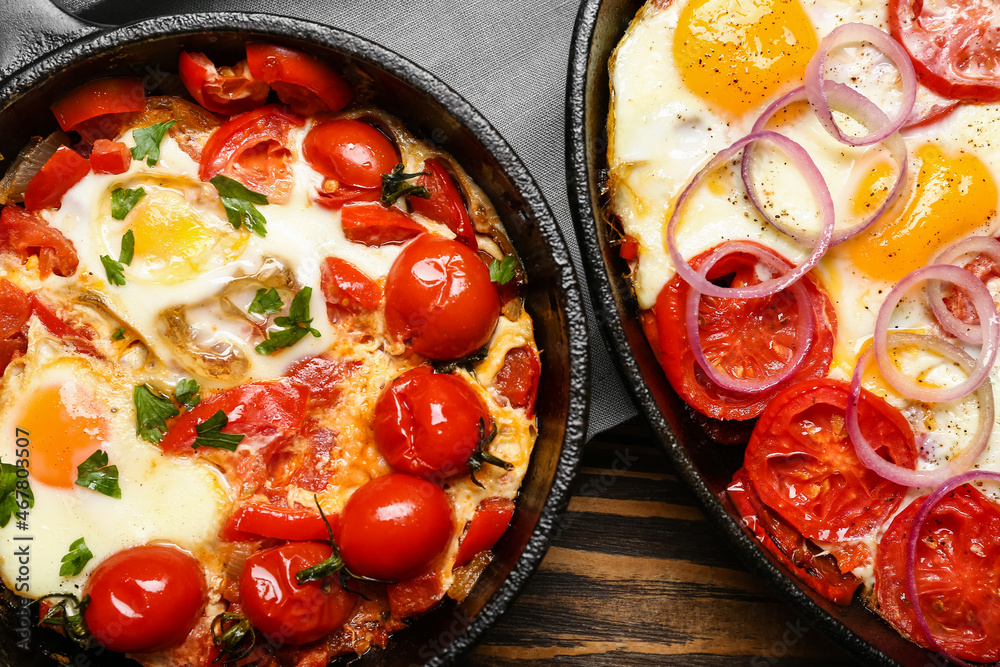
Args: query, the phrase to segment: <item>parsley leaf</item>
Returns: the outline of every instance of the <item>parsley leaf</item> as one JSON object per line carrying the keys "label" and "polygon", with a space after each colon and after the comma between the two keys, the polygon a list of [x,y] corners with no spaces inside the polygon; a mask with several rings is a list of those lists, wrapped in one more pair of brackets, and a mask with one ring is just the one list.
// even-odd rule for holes
{"label": "parsley leaf", "polygon": [[168,398],[154,392],[149,386],[144,384],[135,387],[133,393],[133,400],[136,410],[136,431],[140,438],[152,443],[159,443],[167,430],[165,420],[178,415],[179,411]]}
{"label": "parsley leaf", "polygon": [[310,306],[312,287],[305,287],[295,295],[290,307],[289,315],[275,318],[274,323],[284,329],[270,333],[268,338],[255,347],[256,352],[267,356],[279,349],[290,347],[299,341],[307,334],[311,334],[315,337],[320,337],[322,333],[311,327]]}
{"label": "parsley leaf", "polygon": [[144,189],[142,187],[135,189],[129,189],[117,188],[111,192],[112,200],[112,217],[117,220],[124,220],[127,215],[131,210],[146,193]]}
{"label": "parsley leaf", "polygon": [[403,196],[416,196],[427,199],[431,196],[429,190],[425,187],[405,182],[409,180],[429,173],[428,172],[408,173],[403,173],[404,164],[400,163],[395,166],[390,174],[382,174],[382,190],[380,200],[383,206],[390,206],[399,198]]}
{"label": "parsley leaf", "polygon": [[[0,527],[6,527],[11,517],[25,510],[34,506],[34,498],[26,475],[19,478],[17,472],[20,468],[14,464],[0,463]],[[24,483],[19,489],[19,482]]]}
{"label": "parsley leaf", "polygon": [[168,130],[178,121],[172,120],[133,130],[132,134],[136,144],[131,150],[132,157],[136,160],[146,159],[148,167],[156,166],[160,153],[160,145]]}
{"label": "parsley leaf", "polygon": [[134,254],[135,237],[133,232],[130,228],[123,236],[121,244],[119,263],[126,265],[130,265],[132,261]]}
{"label": "parsley leaf", "polygon": [[503,285],[507,283],[515,277],[515,272],[516,264],[513,256],[508,255],[498,262],[495,258],[491,263],[489,267],[490,281]]}
{"label": "parsley leaf", "polygon": [[282,300],[276,289],[259,288],[255,296],[248,309],[249,313],[265,315],[269,315],[280,311],[284,305]]}
{"label": "parsley leaf", "polygon": [[77,467],[78,477],[75,483],[80,486],[91,489],[108,496],[119,499],[121,498],[121,492],[118,481],[119,473],[116,465],[108,465],[108,456],[103,450],[97,450],[86,460]]}
{"label": "parsley leaf", "polygon": [[124,327],[119,327],[111,334],[111,339],[116,341],[124,339],[125,335],[125,331]]}
{"label": "parsley leaf", "polygon": [[198,405],[200,401],[199,393],[200,389],[198,382],[192,379],[186,378],[178,382],[175,388],[174,395],[175,399],[189,410]]}
{"label": "parsley leaf", "polygon": [[126,283],[123,271],[124,267],[123,264],[115,260],[108,255],[101,255],[100,259],[106,271],[108,282],[113,285],[124,286]]}
{"label": "parsley leaf", "polygon": [[222,429],[228,425],[228,416],[220,409],[211,417],[200,424],[194,425],[197,436],[191,448],[208,447],[234,451],[245,436],[241,434],[230,434],[222,433]]}
{"label": "parsley leaf", "polygon": [[234,179],[218,174],[209,181],[217,190],[229,221],[237,231],[243,224],[251,231],[262,237],[266,236],[266,221],[263,215],[257,210],[255,205],[265,205],[269,203],[266,195],[252,191]]}
{"label": "parsley leaf", "polygon": [[93,558],[93,554],[85,543],[85,539],[81,537],[70,545],[68,553],[61,558],[62,564],[58,574],[61,576],[75,576],[81,573],[89,561]]}

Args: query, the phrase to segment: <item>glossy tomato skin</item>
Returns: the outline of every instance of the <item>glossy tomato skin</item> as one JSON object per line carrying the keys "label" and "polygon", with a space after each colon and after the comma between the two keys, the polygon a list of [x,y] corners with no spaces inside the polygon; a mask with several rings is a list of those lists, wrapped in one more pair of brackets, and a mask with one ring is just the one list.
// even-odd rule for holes
{"label": "glossy tomato skin", "polygon": [[121,174],[129,169],[132,159],[131,153],[126,143],[102,139],[97,139],[94,143],[89,159],[95,173],[112,174]]}
{"label": "glossy tomato skin", "polygon": [[425,160],[423,169],[426,173],[417,179],[417,185],[427,188],[430,198],[425,198],[413,196],[409,198],[410,206],[414,212],[446,225],[456,234],[456,240],[478,251],[478,245],[471,219],[461,194],[441,162],[434,158]]}
{"label": "glossy tomato skin", "polygon": [[77,152],[62,145],[47,161],[27,185],[24,195],[24,208],[30,211],[51,208],[59,208],[63,197],[67,191],[89,173],[91,168],[90,163]]}
{"label": "glossy tomato skin", "polygon": [[375,407],[372,426],[376,442],[383,456],[396,469],[437,481],[468,472],[468,460],[477,447],[482,433],[490,433],[492,420],[485,402],[462,377],[436,373],[430,366],[424,365],[411,369],[394,379],[380,397]]}
{"label": "glossy tomato skin", "polygon": [[87,626],[100,644],[113,651],[142,653],[160,650],[183,642],[202,614],[206,599],[206,583],[202,569],[195,558],[175,547],[166,545],[146,545],[123,550],[107,558],[92,572],[83,591],[91,600],[84,613]]}
{"label": "glossy tomato skin", "polygon": [[225,68],[221,72],[205,54],[194,52],[190,53],[182,51],[179,57],[178,68],[182,83],[198,104],[212,112],[229,115],[247,112],[263,105],[271,89],[264,81],[254,78],[244,59],[231,68]]}
{"label": "glossy tomato skin", "polygon": [[386,207],[377,202],[352,202],[344,205],[341,211],[341,224],[345,237],[350,241],[370,246],[379,246],[387,244],[399,244],[424,232],[425,228],[404,212],[394,206]]}
{"label": "glossy tomato skin", "polygon": [[107,114],[143,111],[145,107],[145,93],[141,79],[135,77],[119,77],[98,79],[85,83],[71,91],[50,107],[63,131],[72,131],[86,121]]}
{"label": "glossy tomato skin", "polygon": [[526,417],[533,418],[541,370],[538,354],[531,346],[526,345],[509,350],[505,356],[504,364],[496,377],[494,386],[497,391],[508,399],[512,407],[526,410]]}
{"label": "glossy tomato skin", "polygon": [[298,645],[314,641],[339,628],[349,619],[357,601],[357,595],[343,589],[336,576],[300,584],[296,581],[296,573],[324,561],[332,555],[330,543],[309,542],[291,542],[255,553],[247,559],[239,582],[240,600],[243,612],[251,622],[270,642]]}
{"label": "glossy tomato skin", "polygon": [[347,567],[355,574],[387,581],[401,581],[424,571],[443,554],[451,540],[454,529],[450,502],[442,489],[429,481],[403,473],[393,473],[369,481],[349,498],[341,514],[337,542]]}
{"label": "glossy tomato skin", "polygon": [[[251,503],[238,508],[230,517],[220,533],[220,539],[224,541],[252,541],[263,537],[297,541],[330,539],[326,524],[316,509],[297,507],[293,508]],[[328,514],[326,519],[334,525],[337,517]]]}
{"label": "glossy tomato skin", "polygon": [[246,46],[248,65],[253,76],[266,82],[275,90],[281,100],[299,114],[310,115],[325,111],[337,111],[346,106],[353,96],[349,86],[336,70],[306,53],[286,47],[263,43],[251,43]]}
{"label": "glossy tomato skin", "polygon": [[383,297],[383,288],[354,265],[341,258],[332,256],[324,261],[321,272],[321,286],[328,305],[328,312],[331,322],[336,321],[341,313],[359,313],[376,310]]}
{"label": "glossy tomato skin", "polygon": [[389,333],[410,345],[414,351],[432,359],[445,360],[461,358],[483,347],[490,339],[499,317],[500,303],[496,288],[491,281],[487,267],[471,250],[456,241],[423,233],[407,245],[394,262],[388,274],[385,291],[385,313]]}
{"label": "glossy tomato skin", "polygon": [[332,179],[343,185],[366,189],[381,188],[383,174],[390,173],[399,160],[396,148],[388,138],[374,127],[361,121],[349,119],[336,119],[317,124],[308,132],[303,145],[303,156],[310,166],[328,179]]}
{"label": "glossy tomato skin", "polygon": [[483,500],[479,505],[461,541],[456,557],[455,566],[465,565],[479,553],[493,547],[509,526],[515,507],[514,502],[508,499],[500,497],[491,497]]}

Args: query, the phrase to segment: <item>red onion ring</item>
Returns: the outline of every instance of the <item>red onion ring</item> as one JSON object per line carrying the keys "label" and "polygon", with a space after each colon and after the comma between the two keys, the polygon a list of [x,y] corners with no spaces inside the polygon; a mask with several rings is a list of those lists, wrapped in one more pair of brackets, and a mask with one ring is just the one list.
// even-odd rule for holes
{"label": "red onion ring", "polygon": [[[846,144],[854,146],[870,145],[883,140],[899,130],[908,119],[915,103],[917,86],[915,71],[908,54],[890,35],[870,25],[859,23],[848,23],[837,27],[820,42],[816,53],[808,63],[805,74],[805,86],[807,97],[822,125],[833,137]],[[824,83],[826,58],[832,49],[845,43],[869,42],[891,60],[899,72],[901,79],[903,100],[895,117],[880,129],[860,137],[844,135],[834,119]]]}
{"label": "red onion ring", "polygon": [[[716,384],[728,390],[747,394],[763,392],[785,381],[801,368],[806,359],[815,332],[815,319],[809,296],[801,281],[797,281],[790,286],[798,308],[797,343],[795,353],[786,365],[776,374],[764,379],[738,379],[726,373],[720,373],[719,369],[706,358],[700,339],[698,320],[701,293],[692,287],[689,291],[686,303],[686,327],[688,340],[697,363]],[[748,242],[732,241],[720,245],[706,258],[698,271],[701,276],[707,276],[708,271],[722,258],[734,253],[743,252],[753,255],[773,270],[788,270],[785,261],[772,250]]]}
{"label": "red onion ring", "polygon": [[[883,478],[904,486],[918,487],[938,485],[955,475],[970,468],[985,450],[992,430],[995,406],[991,383],[983,383],[974,391],[980,407],[978,427],[966,447],[946,464],[930,470],[916,470],[903,467],[880,457],[861,432],[858,416],[858,409],[861,393],[861,378],[872,357],[873,348],[869,347],[859,358],[853,373],[845,418],[847,430],[859,459],[865,466]],[[939,338],[927,335],[899,332],[890,332],[887,337],[895,344],[913,344],[933,351],[954,361],[968,374],[975,366],[975,361],[961,349]]]}
{"label": "red onion ring", "polygon": [[[969,394],[986,380],[996,358],[1000,339],[1000,323],[995,304],[988,290],[982,282],[967,270],[956,266],[937,264],[916,269],[905,277],[890,291],[880,309],[876,321],[873,345],[876,362],[882,375],[893,388],[909,398],[925,402],[940,402],[953,400]],[[903,295],[914,285],[929,279],[946,280],[959,286],[970,295],[983,328],[983,341],[982,348],[975,366],[969,373],[968,378],[959,384],[943,388],[931,388],[919,385],[906,376],[895,366],[890,358],[887,345],[888,322],[895,307]]]}
{"label": "red onion ring", "polygon": [[[944,303],[940,282],[932,279],[927,285],[927,295],[929,304],[943,329],[960,340],[973,344],[981,344],[983,339],[981,326],[977,324],[969,324],[954,316]],[[965,255],[985,254],[1000,266],[1000,241],[990,236],[974,236],[960,241],[936,254],[931,260],[931,264],[951,264],[957,259]]]}
{"label": "red onion ring", "polygon": [[[690,286],[699,292],[711,296],[743,299],[764,297],[778,292],[788,287],[813,268],[829,247],[834,225],[834,213],[832,199],[822,175],[809,155],[799,144],[779,134],[767,130],[747,135],[715,155],[684,189],[677,201],[667,226],[666,239],[667,250],[677,272]],[[783,151],[802,171],[818,205],[821,219],[821,231],[811,254],[805,261],[784,274],[752,286],[733,288],[721,287],[713,284],[691,267],[681,254],[676,242],[676,231],[686,202],[702,179],[720,165],[729,160],[745,146],[757,141],[769,141],[779,146]]]}
{"label": "red onion ring", "polygon": [[[846,85],[827,80],[824,83],[829,103],[832,107],[845,112],[858,120],[866,127],[883,127],[891,123],[885,113],[866,97]],[[898,166],[899,172],[896,182],[883,203],[873,214],[860,223],[845,229],[834,229],[830,245],[836,245],[871,227],[892,205],[902,191],[907,171],[908,155],[904,139],[896,132],[885,138],[886,145]],[[814,245],[819,241],[816,234],[792,229],[774,219],[765,212],[756,189],[753,185],[752,166],[755,153],[755,144],[750,144],[743,150],[742,175],[744,184],[753,206],[767,222],[802,245]],[[777,111],[795,102],[807,99],[805,87],[801,87],[787,94],[768,106],[755,123],[751,132],[763,131],[767,123]]]}

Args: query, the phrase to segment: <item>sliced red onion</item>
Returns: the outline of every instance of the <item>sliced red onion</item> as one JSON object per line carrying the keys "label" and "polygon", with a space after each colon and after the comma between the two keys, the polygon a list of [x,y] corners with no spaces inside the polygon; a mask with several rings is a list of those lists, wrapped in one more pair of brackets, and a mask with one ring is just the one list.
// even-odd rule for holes
{"label": "sliced red onion", "polygon": [[[802,367],[814,336],[815,320],[810,298],[802,281],[797,281],[790,286],[798,308],[797,341],[795,353],[786,365],[775,375],[762,379],[737,378],[721,371],[708,360],[704,353],[699,334],[699,310],[702,294],[692,287],[689,291],[686,304],[686,327],[688,340],[697,363],[716,384],[728,390],[747,394],[763,392],[785,381]],[[724,257],[739,252],[751,254],[774,271],[788,270],[788,266],[784,259],[771,250],[748,242],[733,241],[720,245],[705,259],[698,271],[703,278],[715,264]]]}
{"label": "sliced red onion", "polygon": [[[935,486],[953,476],[970,468],[985,450],[991,433],[994,420],[994,398],[991,383],[983,383],[974,392],[979,405],[979,417],[977,429],[963,450],[946,464],[930,470],[916,470],[902,467],[879,456],[860,430],[858,411],[861,393],[861,378],[872,357],[873,348],[869,347],[859,358],[854,370],[845,417],[846,427],[859,459],[865,466],[884,478],[901,485],[914,487]],[[891,346],[909,344],[933,351],[955,362],[965,372],[970,373],[977,363],[966,352],[948,342],[934,336],[902,332],[890,332],[887,337]]]}
{"label": "sliced red onion", "polygon": [[[834,213],[832,199],[822,175],[806,151],[797,143],[786,137],[770,131],[763,131],[747,135],[715,155],[684,189],[677,201],[667,227],[666,240],[668,252],[678,274],[694,289],[709,296],[744,299],[765,297],[787,288],[814,267],[829,247],[834,225]],[[805,261],[784,274],[751,286],[733,288],[714,285],[691,267],[681,254],[677,245],[676,231],[687,200],[704,177],[729,160],[747,145],[757,141],[769,141],[777,145],[803,173],[819,208],[821,227],[818,239],[810,255]]]}
{"label": "sliced red onion", "polygon": [[[891,122],[883,111],[863,95],[845,85],[828,80],[824,82],[829,105],[852,116],[868,128],[882,128]],[[899,173],[896,181],[882,205],[871,215],[860,223],[845,229],[834,229],[830,245],[836,245],[867,229],[889,209],[902,191],[907,171],[908,155],[904,139],[896,132],[883,139],[897,165]],[[765,211],[754,183],[752,169],[755,153],[755,144],[750,144],[743,150],[742,175],[744,184],[753,206],[765,220],[800,244],[808,246],[816,244],[818,240],[817,234],[791,228],[768,215]],[[799,87],[770,105],[756,121],[751,132],[763,131],[767,123],[777,111],[793,103],[807,99],[805,87]]]}
{"label": "sliced red onion", "polygon": [[[807,96],[822,125],[834,137],[844,143],[854,146],[870,145],[885,139],[899,130],[908,119],[915,103],[917,84],[915,72],[908,54],[890,35],[870,25],[859,23],[848,23],[837,27],[820,42],[816,53],[808,63],[805,74],[805,87]],[[902,101],[895,117],[880,128],[860,137],[845,135],[835,121],[827,95],[825,70],[826,58],[830,51],[840,45],[868,41],[891,60],[901,75]]]}
{"label": "sliced red onion", "polygon": [[[927,295],[929,303],[943,329],[960,340],[973,344],[982,344],[982,327],[978,324],[968,324],[953,315],[944,302],[940,282],[935,280],[929,280],[927,286]],[[984,236],[974,236],[960,241],[936,254],[931,260],[931,264],[951,264],[962,256],[985,254],[1000,266],[1000,241],[992,237]]]}
{"label": "sliced red onion", "polygon": [[916,620],[932,649],[937,651],[954,663],[968,667],[968,663],[950,653],[934,638],[920,605],[916,577],[916,554],[922,528],[933,508],[948,494],[961,485],[977,480],[984,479],[1000,483],[1000,473],[981,470],[970,470],[947,481],[932,492],[916,513],[907,544],[905,565],[907,597],[910,601]]}

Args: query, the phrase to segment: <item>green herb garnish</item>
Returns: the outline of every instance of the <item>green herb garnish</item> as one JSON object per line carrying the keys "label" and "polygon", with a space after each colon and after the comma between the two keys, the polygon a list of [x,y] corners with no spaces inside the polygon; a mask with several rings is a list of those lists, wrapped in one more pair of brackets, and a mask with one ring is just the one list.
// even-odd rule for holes
{"label": "green herb garnish", "polygon": [[167,397],[155,393],[149,386],[144,384],[135,387],[133,393],[133,400],[136,410],[136,431],[140,438],[152,443],[159,443],[167,430],[165,420],[178,415],[179,411]]}
{"label": "green herb garnish", "polygon": [[427,172],[403,173],[404,164],[398,163],[390,174],[382,174],[382,190],[380,200],[383,206],[391,206],[400,196],[417,196],[426,199],[430,199],[430,193],[426,187],[410,183],[406,181],[429,173]]}
{"label": "green herb garnish", "polygon": [[192,379],[186,378],[178,382],[175,388],[174,395],[175,399],[189,410],[198,405],[200,401],[199,393],[200,389],[198,382]]}
{"label": "green herb garnish", "polygon": [[312,291],[312,287],[305,287],[295,295],[290,307],[289,315],[275,318],[274,324],[284,329],[270,333],[269,337],[254,348],[257,352],[264,355],[269,355],[279,349],[290,347],[300,340],[307,334],[311,334],[315,337],[320,337],[321,333],[310,326],[312,321],[309,305]]}
{"label": "green herb garnish", "polygon": [[85,543],[85,538],[81,537],[70,545],[68,553],[61,558],[62,565],[59,571],[60,576],[75,576],[81,573],[86,565],[93,557],[92,553]]}
{"label": "green herb garnish", "polygon": [[130,265],[134,255],[134,248],[135,240],[133,231],[130,228],[122,237],[119,259],[117,261],[107,255],[100,256],[101,261],[106,271],[109,283],[119,286],[124,286],[126,283],[124,275],[124,265]]}
{"label": "green herb garnish", "polygon": [[228,425],[228,416],[220,409],[210,418],[199,424],[195,425],[195,429],[197,436],[191,448],[207,447],[226,450],[231,452],[236,450],[239,443],[246,437],[241,434],[230,434],[222,433],[222,429]]}
{"label": "green herb garnish", "polygon": [[117,188],[111,192],[112,200],[112,217],[117,220],[124,220],[127,215],[146,194],[145,190],[141,187],[136,189],[129,189]]}
{"label": "green herb garnish", "polygon": [[124,339],[125,335],[125,331],[124,327],[118,327],[111,335],[111,339],[116,341]]}
{"label": "green herb garnish", "polygon": [[118,481],[119,477],[117,466],[108,464],[108,456],[103,450],[97,450],[86,460],[77,467],[78,477],[75,483],[80,486],[91,489],[108,496],[119,499],[121,498],[121,492]]}
{"label": "green herb garnish", "polygon": [[139,160],[146,158],[148,167],[155,166],[160,156],[160,145],[168,130],[178,121],[172,120],[133,130],[132,135],[136,145],[131,149],[132,159]]}
{"label": "green herb garnish", "polygon": [[246,658],[253,650],[256,641],[253,626],[245,616],[231,612],[225,612],[216,616],[211,623],[210,632],[214,645],[220,649],[220,655],[213,662],[217,662],[222,659],[224,665],[232,664]]}
{"label": "green herb garnish", "polygon": [[471,480],[477,487],[484,488],[483,484],[476,478],[476,474],[484,464],[489,464],[512,472],[514,465],[496,456],[489,452],[489,447],[499,431],[494,421],[490,434],[486,434],[484,421],[481,417],[478,423],[480,437],[476,449],[468,460]]}
{"label": "green herb garnish", "polygon": [[90,601],[90,595],[85,595],[82,601],[77,599],[75,595],[69,594],[51,594],[43,597],[36,601],[55,599],[61,600],[50,607],[44,617],[40,619],[38,624],[62,628],[67,637],[85,648],[89,646],[91,640],[91,636],[84,619],[84,612]]}
{"label": "green herb garnish", "polygon": [[501,285],[504,285],[514,278],[516,274],[516,263],[513,257],[508,255],[498,262],[495,258],[489,266],[490,280]]}
{"label": "green herb garnish", "polygon": [[23,470],[27,473],[27,469],[12,464],[0,463],[0,528],[6,527],[12,516],[22,516],[23,511],[34,506],[34,497],[29,484],[27,474],[19,478],[17,470]]}
{"label": "green herb garnish", "polygon": [[262,237],[266,237],[266,221],[262,213],[255,206],[269,204],[267,197],[263,194],[252,191],[234,179],[219,174],[209,181],[217,189],[228,219],[235,229],[239,230],[243,224],[251,231]]}
{"label": "green herb garnish", "polygon": [[276,289],[259,288],[256,293],[255,296],[248,309],[249,313],[264,315],[268,315],[280,312],[284,305],[282,300]]}

